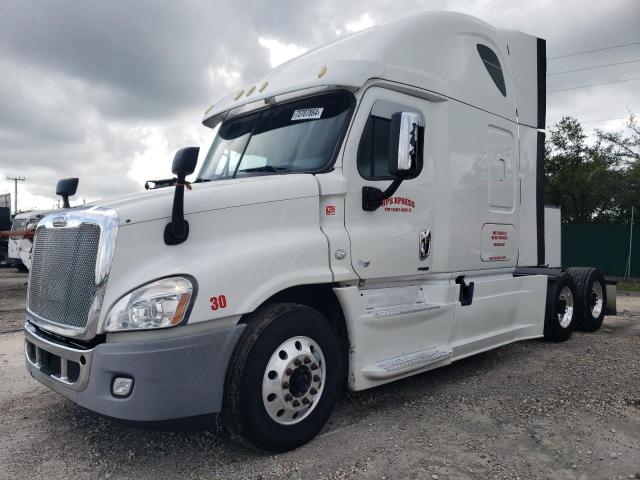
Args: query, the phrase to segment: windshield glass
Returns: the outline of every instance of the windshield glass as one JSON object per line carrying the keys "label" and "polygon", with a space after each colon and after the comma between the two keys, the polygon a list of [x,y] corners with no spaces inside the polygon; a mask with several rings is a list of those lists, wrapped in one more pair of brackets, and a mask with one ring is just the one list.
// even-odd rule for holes
{"label": "windshield glass", "polygon": [[205,181],[242,177],[252,175],[277,174],[288,172],[315,172],[325,169],[331,162],[339,141],[347,125],[352,104],[349,94],[342,92],[333,92],[273,106],[260,111],[224,122],[220,127],[204,162],[198,179]]}
{"label": "windshield glass", "polygon": [[22,219],[16,219],[13,221],[12,230],[21,230],[25,228],[27,221],[26,217]]}

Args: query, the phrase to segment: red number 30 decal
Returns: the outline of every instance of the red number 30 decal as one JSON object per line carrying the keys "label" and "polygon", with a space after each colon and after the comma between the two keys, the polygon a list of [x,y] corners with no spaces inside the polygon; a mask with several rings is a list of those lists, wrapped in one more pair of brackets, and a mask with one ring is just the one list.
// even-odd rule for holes
{"label": "red number 30 decal", "polygon": [[225,295],[221,295],[217,296],[210,297],[210,299],[209,300],[211,304],[211,310],[215,311],[219,309],[223,309],[227,307],[227,300]]}

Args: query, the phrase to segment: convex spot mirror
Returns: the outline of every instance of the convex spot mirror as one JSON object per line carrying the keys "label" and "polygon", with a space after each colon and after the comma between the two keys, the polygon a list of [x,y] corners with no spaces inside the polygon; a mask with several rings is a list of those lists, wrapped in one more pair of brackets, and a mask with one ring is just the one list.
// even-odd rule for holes
{"label": "convex spot mirror", "polygon": [[408,171],[417,163],[420,115],[414,112],[397,112],[391,115],[389,147],[389,170],[391,174],[395,176],[398,172]]}

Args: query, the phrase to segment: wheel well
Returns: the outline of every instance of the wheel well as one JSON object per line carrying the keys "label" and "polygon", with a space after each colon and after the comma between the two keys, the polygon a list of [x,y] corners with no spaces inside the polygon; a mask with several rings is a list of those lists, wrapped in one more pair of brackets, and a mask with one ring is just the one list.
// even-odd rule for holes
{"label": "wheel well", "polygon": [[[345,374],[348,368],[348,359],[349,343],[347,327],[342,308],[332,288],[332,284],[314,284],[291,287],[277,293],[266,300],[262,305],[277,303],[298,303],[313,308],[322,314],[329,322],[334,329],[337,335],[343,355],[343,362]],[[242,318],[241,322],[244,322],[246,317]]]}

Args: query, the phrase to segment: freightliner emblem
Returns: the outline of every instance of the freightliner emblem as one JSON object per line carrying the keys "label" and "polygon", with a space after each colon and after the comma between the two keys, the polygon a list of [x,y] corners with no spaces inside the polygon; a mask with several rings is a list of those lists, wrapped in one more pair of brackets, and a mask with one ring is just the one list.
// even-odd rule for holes
{"label": "freightliner emblem", "polygon": [[54,216],[52,223],[54,227],[62,227],[66,226],[67,222],[67,220],[66,216],[56,216],[55,218]]}

